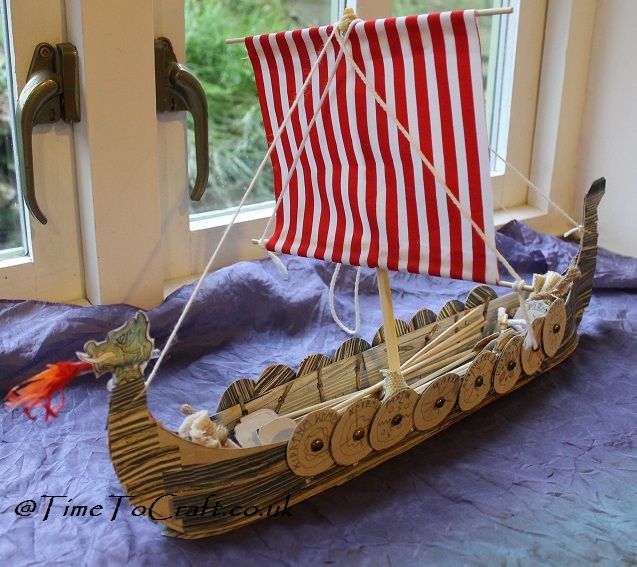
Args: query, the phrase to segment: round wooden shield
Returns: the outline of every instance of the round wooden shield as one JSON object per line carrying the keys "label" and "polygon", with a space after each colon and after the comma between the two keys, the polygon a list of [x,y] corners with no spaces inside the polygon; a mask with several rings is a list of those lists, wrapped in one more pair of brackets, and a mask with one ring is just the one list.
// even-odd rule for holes
{"label": "round wooden shield", "polygon": [[325,471],[335,464],[329,449],[331,435],[340,417],[339,413],[331,409],[322,409],[310,413],[301,420],[296,427],[288,443],[287,450],[287,464],[295,474],[305,477],[313,476]]}
{"label": "round wooden shield", "polygon": [[545,358],[545,355],[541,345],[542,341],[542,334],[544,319],[544,317],[538,317],[532,321],[532,329],[538,346],[536,349],[523,347],[521,351],[521,362],[523,371],[528,375],[534,375],[540,368],[542,363]]}
{"label": "round wooden shield", "polygon": [[521,366],[520,355],[523,339],[521,335],[513,335],[506,343],[498,354],[493,379],[493,387],[496,392],[500,394],[504,394],[511,390],[521,375],[522,370]]}
{"label": "round wooden shield", "polygon": [[350,405],[341,416],[332,433],[330,444],[330,451],[335,462],[341,465],[351,465],[358,462],[368,455],[372,450],[368,437],[370,425],[381,404],[379,400],[372,398],[364,398]]}
{"label": "round wooden shield", "polygon": [[451,373],[447,373],[431,382],[420,395],[414,410],[414,424],[417,429],[421,431],[425,431],[433,428],[440,424],[449,414],[453,408],[455,404],[460,386],[460,378],[457,374]]}
{"label": "round wooden shield", "polygon": [[484,400],[490,390],[491,384],[491,380],[496,362],[496,354],[490,351],[483,351],[478,354],[471,364],[462,378],[458,400],[459,406],[462,411],[467,411],[474,408]]}
{"label": "round wooden shield", "polygon": [[546,314],[542,332],[542,346],[545,353],[548,357],[554,356],[560,348],[565,334],[567,317],[565,302],[561,299],[556,299],[550,306]]}
{"label": "round wooden shield", "polygon": [[388,396],[381,404],[372,422],[369,435],[369,442],[373,449],[380,451],[388,448],[394,445],[404,438],[410,431],[413,425],[413,411],[419,397],[417,393],[410,388],[404,388]]}

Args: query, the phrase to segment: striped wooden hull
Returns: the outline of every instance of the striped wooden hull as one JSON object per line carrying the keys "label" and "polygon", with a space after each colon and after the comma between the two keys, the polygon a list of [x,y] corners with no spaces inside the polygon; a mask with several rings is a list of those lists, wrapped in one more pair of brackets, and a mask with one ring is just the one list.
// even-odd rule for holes
{"label": "striped wooden hull", "polygon": [[[287,442],[251,448],[231,449],[210,449],[180,438],[157,422],[148,409],[143,384],[143,374],[136,365],[116,370],[116,385],[111,395],[108,426],[111,457],[118,476],[131,504],[144,507],[151,518],[164,524],[168,535],[185,538],[196,538],[220,534],[269,516],[284,513],[284,509],[336,485],[340,485],[425,440],[503,395],[492,391],[476,406],[464,412],[457,405],[441,423],[428,431],[412,430],[397,444],[383,451],[373,451],[354,465],[343,466],[335,464],[319,474],[309,477],[300,476],[291,469],[286,458]],[[385,347],[379,332],[372,346],[359,339],[347,341],[332,359],[319,354],[307,358],[297,373],[286,367],[269,367],[257,383],[246,379],[230,387],[222,399],[215,419],[230,425],[247,412],[266,407],[283,413],[300,405],[318,403],[378,382],[385,357]],[[519,388],[564,360],[574,351],[578,344],[577,327],[590,298],[597,251],[597,207],[604,191],[604,179],[594,183],[586,198],[583,239],[575,261],[581,272],[565,299],[567,316],[564,338],[556,353],[543,361],[538,371],[521,377],[510,391]],[[449,302],[438,316],[427,310],[421,310],[409,323],[398,322],[401,360],[425,344],[432,334],[451,326],[467,309],[485,309],[487,323],[494,326],[498,307],[515,308],[518,301],[516,293],[500,297],[484,286],[479,286],[464,303]]]}

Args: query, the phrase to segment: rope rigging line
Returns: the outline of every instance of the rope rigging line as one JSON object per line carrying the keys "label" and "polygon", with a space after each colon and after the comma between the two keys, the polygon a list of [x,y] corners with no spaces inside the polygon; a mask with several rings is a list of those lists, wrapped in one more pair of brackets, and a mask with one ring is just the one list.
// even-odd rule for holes
{"label": "rope rigging line", "polygon": [[[296,152],[288,173],[282,185],[282,189],[276,201],[275,206],[262,235],[257,244],[265,249],[266,236],[269,231],[277,210],[289,188],[290,183],[306,144],[310,133],[319,115],[337,71],[340,62],[344,54],[342,50],[335,59],[334,66],[328,77],[326,85],[323,91],[313,115],[308,125]],[[355,23],[362,20],[352,20],[344,36],[347,39]],[[331,42],[332,37],[338,36],[338,26],[335,26],[335,31],[330,37],[326,43],[325,50]]]}
{"label": "rope rigging line", "polygon": [[331,279],[329,291],[329,306],[332,317],[336,324],[347,334],[354,335],[358,333],[360,329],[361,319],[360,309],[359,288],[361,269],[360,265],[357,267],[357,271],[355,279],[354,292],[355,325],[353,329],[348,328],[337,315],[335,307],[335,300],[334,295],[335,287],[339,272],[342,264],[338,263]]}
{"label": "rope rigging line", "polygon": [[[267,150],[230,221],[226,227],[221,237],[180,315],[144,385],[144,392],[146,391],[157,374],[167,354],[174,343],[177,334],[194,303],[194,301],[202,286],[205,278],[210,272],[219,252],[222,247],[242,208],[245,204],[276,145],[280,139],[300,101],[303,97],[312,79],[334,38],[338,36],[339,26],[345,22],[340,22],[339,24],[335,24],[332,31],[320,52],[306,79],[289,109]],[[345,17],[343,21],[350,21],[350,17]],[[330,87],[328,83],[326,90]],[[317,112],[321,109],[319,105]]]}
{"label": "rope rigging line", "polygon": [[416,151],[423,162],[445,191],[448,197],[464,218],[469,221],[475,231],[482,240],[493,252],[516,282],[513,288],[518,294],[520,306],[524,318],[530,326],[530,318],[524,296],[524,281],[503,255],[498,251],[494,241],[488,238],[484,232],[458,200],[446,183],[445,179],[430,162],[421,149],[419,144],[401,123],[394,112],[380,95],[353,58],[351,53],[345,44],[345,39],[337,33],[336,38],[345,56],[347,62],[353,69],[366,88],[374,97],[376,101],[394,123],[402,134]]}
{"label": "rope rigging line", "polygon": [[[500,160],[508,167],[532,189],[550,205],[552,206],[573,225],[573,229],[568,231],[564,236],[567,236],[577,230],[585,230],[581,223],[578,222],[554,201],[542,191],[532,181],[510,162],[502,156],[493,148],[489,147],[490,152]],[[502,204],[501,199],[498,199],[498,203],[505,212],[509,212],[507,208]]]}
{"label": "rope rigging line", "polygon": [[[400,122],[392,110],[381,97],[354,60],[345,44],[356,23],[361,22],[350,11],[336,24],[317,57],[297,95],[284,118],[258,167],[230,221],[223,233],[167,340],[145,384],[145,391],[150,386],[171,347],[203,284],[204,279],[210,272],[219,252],[245,203],[305,93],[319,65],[335,37],[341,48],[320,99],[296,152],[287,176],[262,236],[258,241],[259,246],[265,248],[266,237],[279,206],[289,187],[290,182],[306,144],[309,134],[317,119],[335,76],[338,65],[343,57],[374,97],[379,105],[396,125],[398,129],[416,151],[423,162],[444,190],[451,201],[465,219],[469,221],[475,231],[496,256],[515,280],[514,290],[518,293],[523,316],[528,321],[529,317],[523,296],[524,281],[477,224],[448,187],[443,176],[436,170],[421,150],[419,145]],[[330,310],[334,319],[344,331],[353,334],[360,328],[360,315],[357,300],[355,330],[348,329],[340,320],[335,313],[333,298],[334,287],[340,264],[336,269],[330,287]],[[528,184],[550,202],[577,227],[581,227],[570,216],[544,195],[527,179]],[[496,153],[497,157],[509,165],[516,173],[524,178],[523,174]],[[360,268],[356,276],[355,293],[357,298]],[[268,250],[269,255],[275,259],[282,266],[281,261]]]}
{"label": "rope rigging line", "polygon": [[376,90],[374,86],[367,78],[356,62],[344,43],[344,39],[337,35],[336,38],[339,43],[348,63],[352,66],[357,75],[376,100],[379,105],[392,120],[402,134],[416,151],[423,162],[432,174],[436,180],[443,188],[448,197],[466,220],[470,222],[473,228],[487,246],[493,251],[496,256],[502,263],[513,278],[524,283],[524,281],[506,259],[497,249],[494,242],[489,239],[481,228],[473,219],[470,214],[459,201],[447,185],[445,179],[435,167],[430,162],[421,149],[420,145],[406,129],[398,119],[394,112],[387,104]]}
{"label": "rope rigging line", "polygon": [[[337,71],[340,62],[344,55],[341,49],[335,60],[333,68],[328,76],[327,81],[313,115],[306,129],[294,156],[292,163],[274,207],[271,215],[257,244],[264,249],[280,271],[285,275],[288,273],[285,266],[276,254],[266,249],[267,236],[269,232],[277,211],[283,199],[287,193],[293,176],[310,134],[319,115]],[[355,327],[351,329],[345,325],[336,313],[334,302],[334,290],[341,264],[337,264],[330,283],[329,294],[329,302],[330,312],[335,323],[347,334],[354,335],[360,330],[360,315],[359,292],[360,266],[356,275],[354,300],[355,310]],[[361,21],[346,14],[337,28],[341,33],[346,23],[345,39],[347,39],[356,22]],[[333,33],[328,42],[329,45],[334,34]]]}

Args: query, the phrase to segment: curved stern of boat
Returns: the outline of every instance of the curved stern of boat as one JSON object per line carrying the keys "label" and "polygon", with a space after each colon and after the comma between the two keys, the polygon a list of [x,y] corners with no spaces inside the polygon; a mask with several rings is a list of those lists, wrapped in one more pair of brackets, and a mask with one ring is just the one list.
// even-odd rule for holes
{"label": "curved stern of boat", "polygon": [[582,227],[582,234],[579,251],[574,261],[581,273],[581,277],[574,282],[569,303],[573,311],[575,326],[579,325],[584,312],[590,301],[593,281],[597,261],[598,225],[598,206],[605,192],[606,178],[598,178],[591,186],[585,198],[584,207],[584,219]]}

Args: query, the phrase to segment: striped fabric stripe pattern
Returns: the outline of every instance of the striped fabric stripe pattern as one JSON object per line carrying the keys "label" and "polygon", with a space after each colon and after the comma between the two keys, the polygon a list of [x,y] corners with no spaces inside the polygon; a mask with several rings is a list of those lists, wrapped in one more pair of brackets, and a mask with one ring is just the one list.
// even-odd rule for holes
{"label": "striped fabric stripe pattern", "polygon": [[[491,283],[498,282],[497,259],[449,198],[415,151],[342,56],[328,93],[286,189],[283,185],[335,64],[340,48],[335,37],[271,155],[276,197],[286,190],[275,215],[274,229],[266,244],[269,251],[317,258],[334,262]],[[458,200],[493,243],[494,225],[480,43],[475,10],[423,15],[356,22],[347,40],[354,60],[409,133],[420,142],[420,147]],[[329,26],[247,37],[246,46],[254,71],[267,141],[271,143],[333,28]]]}

